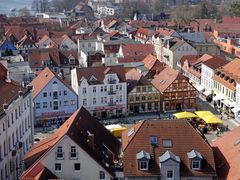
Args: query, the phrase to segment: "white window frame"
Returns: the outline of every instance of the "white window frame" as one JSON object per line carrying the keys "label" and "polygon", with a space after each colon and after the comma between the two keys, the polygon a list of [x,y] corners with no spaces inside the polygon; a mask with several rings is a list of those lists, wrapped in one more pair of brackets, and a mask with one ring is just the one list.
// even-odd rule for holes
{"label": "white window frame", "polygon": [[[143,170],[144,171],[148,170],[148,161],[141,161],[140,159],[139,164],[139,170]],[[142,164],[145,163],[146,163],[146,168],[142,168]]]}
{"label": "white window frame", "polygon": [[[55,163],[55,172],[62,172],[62,164],[60,163]],[[57,170],[56,167],[57,164],[60,164],[60,170]]]}
{"label": "white window frame", "polygon": [[[74,163],[74,172],[80,172],[81,168],[81,164],[78,162],[79,163]],[[75,164],[79,164],[80,165],[80,169],[78,170],[75,169]]]}
{"label": "white window frame", "polygon": [[[171,180],[174,179],[174,170],[168,170],[170,169],[166,170],[166,178],[167,180]],[[168,172],[172,172],[172,177],[168,177]]]}
{"label": "white window frame", "polygon": [[[105,180],[106,179],[106,175],[104,171],[99,171],[99,179],[101,180]],[[102,175],[105,177],[103,179],[101,176]],[[102,173],[103,174],[101,174],[101,173]]]}
{"label": "white window frame", "polygon": [[[192,160],[191,165],[192,169],[196,170],[200,170],[201,164],[200,160]],[[194,168],[193,165],[194,163],[198,163],[199,167],[198,168]]]}

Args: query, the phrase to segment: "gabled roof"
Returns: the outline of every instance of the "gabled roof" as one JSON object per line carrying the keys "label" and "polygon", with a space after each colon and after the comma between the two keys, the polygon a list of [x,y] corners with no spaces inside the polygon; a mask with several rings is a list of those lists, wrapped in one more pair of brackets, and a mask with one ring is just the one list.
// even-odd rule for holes
{"label": "gabled roof", "polygon": [[182,66],[183,66],[185,61],[187,60],[190,65],[197,61],[200,57],[199,55],[183,55],[180,60],[181,67]]}
{"label": "gabled roof", "polygon": [[229,132],[225,135],[224,136],[219,138],[213,142],[212,143],[211,145],[214,151],[215,160],[217,173],[220,180],[221,179],[228,180],[239,179],[239,163],[240,155],[239,151],[240,145],[240,127],[237,128]]}
{"label": "gabled roof", "polygon": [[206,61],[202,62],[202,64],[203,64],[214,70],[230,62],[226,60],[225,57],[221,56],[215,56],[211,58]]}
{"label": "gabled roof", "polygon": [[160,73],[153,77],[155,78],[150,82],[162,93],[177,79],[181,79],[186,78],[177,71],[169,67],[167,67],[160,72]]}
{"label": "gabled roof", "polygon": [[140,73],[134,68],[132,69],[126,73],[127,88],[128,92],[132,92],[130,91],[135,87],[139,85],[141,86],[142,85],[151,85],[150,81]]}
{"label": "gabled roof", "polygon": [[23,87],[19,84],[13,81],[9,82],[11,81],[0,80],[0,113],[3,109],[3,105],[6,104],[8,105],[13,101],[19,97],[19,91],[22,91],[23,95],[24,94],[28,92],[28,89]]}
{"label": "gabled roof", "polygon": [[154,52],[153,45],[149,44],[135,44],[131,43],[129,44],[123,44],[121,45],[122,49],[122,50],[124,57],[137,56],[143,56],[147,57],[146,56],[153,53]]}
{"label": "gabled roof", "polygon": [[[239,72],[240,66],[240,59],[236,58],[235,59],[224,65],[216,69],[217,72],[221,72],[221,74],[223,74],[228,77],[235,80],[235,81],[240,82],[240,70]],[[234,83],[230,83],[229,81],[222,78],[216,74],[213,76],[213,80],[214,80],[222,84],[233,91],[235,91],[236,87],[235,87]]]}
{"label": "gabled roof", "polygon": [[[72,115],[69,119],[65,121],[66,122],[50,136],[42,141],[41,141],[35,145],[28,151],[24,157],[25,162],[42,152],[42,156],[36,160],[34,164],[27,169],[23,175],[23,176],[31,171],[34,166],[39,163],[46,153],[56,145],[64,136],[68,136],[72,140],[81,148],[102,167],[113,176],[111,168],[105,165],[106,162],[111,166],[115,157],[118,157],[120,153],[120,142],[96,119],[83,107],[82,107],[72,114]],[[113,158],[107,157],[103,151],[107,147],[113,154]],[[94,147],[89,141],[88,137],[89,133],[94,134]]]}
{"label": "gabled roof", "polygon": [[31,84],[33,87],[33,91],[32,95],[33,99],[40,93],[53,78],[56,78],[61,82],[70,90],[75,93],[69,85],[65,82],[57,75],[51,71],[47,66],[43,71],[40,72],[37,77],[35,77],[31,83]]}
{"label": "gabled roof", "polygon": [[[79,82],[84,78],[90,83],[95,83],[99,84],[103,83],[103,81],[105,77],[106,74],[112,74],[116,73],[118,77],[120,82],[125,82],[126,80],[125,76],[124,67],[122,66],[108,66],[110,67],[104,66],[100,66],[102,67],[96,67],[80,68],[76,68],[78,82]],[[90,78],[93,76],[97,78],[97,80],[95,81],[90,82]]]}
{"label": "gabled roof", "polygon": [[166,28],[159,28],[158,30],[153,33],[155,34],[153,34],[155,38],[158,37],[167,37],[165,36],[171,37],[176,31],[172,29]]}
{"label": "gabled roof", "polygon": [[173,153],[171,151],[167,150],[166,152],[159,157],[159,162],[161,163],[166,161],[170,159],[175,161],[176,162],[180,163],[181,161],[179,157],[180,156],[177,156]]}
{"label": "gabled roof", "polygon": [[151,54],[148,55],[144,58],[142,62],[143,62],[145,67],[149,70],[153,67],[156,61],[158,61],[157,57]]}
{"label": "gabled roof", "polygon": [[[208,143],[204,136],[197,130],[186,120],[143,120],[136,124],[135,124],[122,133],[123,160],[124,162],[124,173],[125,177],[131,177],[135,176],[140,177],[155,177],[160,175],[159,157],[165,153],[166,157],[171,157],[177,161],[181,160],[180,167],[180,177],[197,177],[216,176],[215,163],[214,158],[213,151],[211,147]],[[149,171],[143,171],[139,170],[138,166],[138,162],[136,158],[136,154],[141,151],[144,151],[151,154],[150,167]],[[201,170],[195,170],[191,169],[191,164],[187,155],[190,150],[194,149],[200,153],[203,158]],[[153,148],[150,142],[150,136],[157,136],[157,145]],[[171,140],[172,146],[170,149],[163,146],[163,140]],[[171,153],[169,152],[166,153],[166,151],[171,151]],[[178,156],[179,158],[175,157]]]}

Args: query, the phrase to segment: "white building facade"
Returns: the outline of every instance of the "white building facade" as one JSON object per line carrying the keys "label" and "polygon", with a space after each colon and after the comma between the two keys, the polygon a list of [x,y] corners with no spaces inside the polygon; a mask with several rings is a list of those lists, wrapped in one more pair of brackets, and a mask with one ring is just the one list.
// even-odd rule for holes
{"label": "white building facade", "polygon": [[[18,178],[23,170],[23,164],[22,162],[24,154],[30,149],[33,144],[33,136],[34,132],[33,125],[33,114],[31,86],[29,86],[26,88],[22,88],[12,83],[6,83],[0,87],[0,91],[6,87],[7,90],[5,92],[7,95],[7,91],[12,91],[12,96],[10,102],[3,103],[3,109],[0,113],[0,179],[5,180],[14,180]],[[3,93],[1,91],[1,96],[4,97]],[[22,89],[18,90],[15,89]]]}
{"label": "white building facade", "polygon": [[[83,106],[93,115],[97,117],[104,118],[116,116],[118,117],[124,115],[125,115],[127,106],[127,83],[126,83],[124,71],[122,66],[113,66],[109,67],[104,67],[86,68],[85,70],[82,68],[77,68],[73,69],[71,75],[72,83],[72,87],[78,96],[78,103],[79,107]],[[81,71],[85,71],[85,73],[81,73]]]}
{"label": "white building facade", "polygon": [[204,64],[202,64],[201,69],[202,70],[201,73],[201,85],[207,90],[208,90],[212,91],[214,87],[213,74],[214,76],[214,70]]}

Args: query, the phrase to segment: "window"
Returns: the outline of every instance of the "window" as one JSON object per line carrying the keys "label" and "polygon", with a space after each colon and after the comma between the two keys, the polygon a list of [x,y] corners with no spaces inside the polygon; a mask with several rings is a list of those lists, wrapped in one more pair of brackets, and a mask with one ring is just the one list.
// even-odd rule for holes
{"label": "window", "polygon": [[60,172],[61,172],[62,168],[61,167],[61,163],[55,163],[55,171]]}
{"label": "window", "polygon": [[67,95],[67,90],[64,90],[64,95]]}
{"label": "window", "polygon": [[53,108],[54,110],[58,110],[58,101],[54,101],[53,104]]}
{"label": "window", "polygon": [[192,161],[192,169],[200,169],[200,161]]}
{"label": "window", "polygon": [[74,171],[80,171],[80,163],[75,163],[74,166]]}
{"label": "window", "polygon": [[173,170],[167,170],[166,175],[167,179],[174,179],[174,175]]}
{"label": "window", "polygon": [[101,92],[103,92],[103,86],[101,86]]}
{"label": "window", "polygon": [[47,97],[47,92],[44,92],[43,95],[43,97]]}
{"label": "window", "polygon": [[36,109],[40,109],[40,103],[39,103],[34,104],[36,105]]}
{"label": "window", "polygon": [[140,92],[141,88],[140,90],[140,87],[137,87],[137,92]]}
{"label": "window", "polygon": [[96,98],[93,98],[93,104],[96,104]]}
{"label": "window", "polygon": [[43,108],[47,108],[47,102],[43,102]]}
{"label": "window", "polygon": [[152,145],[156,145],[157,143],[157,136],[150,136],[150,142]]}
{"label": "window", "polygon": [[86,94],[86,88],[83,88],[82,91],[83,94]]}
{"label": "window", "polygon": [[142,96],[142,101],[145,101],[146,100],[145,96]]}
{"label": "window", "polygon": [[76,146],[71,146],[70,159],[77,159],[77,157]]}
{"label": "window", "polygon": [[101,180],[105,179],[105,175],[104,171],[100,171],[99,174],[99,179]]}
{"label": "window", "polygon": [[58,97],[58,93],[59,92],[55,91],[53,93],[53,99],[57,99]]}
{"label": "window", "polygon": [[139,161],[139,169],[142,170],[148,170],[148,161]]}
{"label": "window", "polygon": [[164,139],[163,142],[163,147],[166,148],[171,148],[172,146],[172,141],[169,139]]}
{"label": "window", "polygon": [[96,87],[93,87],[93,93],[96,93]]}
{"label": "window", "polygon": [[140,99],[137,95],[136,100],[136,101],[140,101],[138,100]]}
{"label": "window", "polygon": [[87,105],[87,99],[83,99],[83,104],[84,106]]}
{"label": "window", "polygon": [[64,155],[63,151],[62,146],[58,146],[57,149],[56,155],[56,159],[64,159]]}
{"label": "window", "polygon": [[148,88],[148,92],[151,92],[152,91],[152,87],[150,85]]}
{"label": "window", "polygon": [[119,98],[119,102],[122,102],[122,95],[120,95]]}

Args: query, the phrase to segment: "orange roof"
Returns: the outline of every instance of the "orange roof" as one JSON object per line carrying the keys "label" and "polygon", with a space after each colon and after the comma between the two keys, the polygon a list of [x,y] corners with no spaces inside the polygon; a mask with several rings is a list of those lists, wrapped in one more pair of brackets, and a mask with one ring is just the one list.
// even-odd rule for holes
{"label": "orange roof", "polygon": [[[159,157],[165,153],[168,149],[170,151],[180,158],[181,161],[180,166],[180,172],[182,176],[187,177],[202,177],[211,176],[216,177],[216,171],[214,158],[213,151],[211,147],[200,132],[199,132],[186,120],[144,120],[130,127],[122,133],[122,141],[124,168],[124,173],[125,177],[142,177],[143,180],[145,176],[146,177],[156,177],[160,175],[160,168]],[[136,154],[143,150],[151,155],[151,168],[147,171],[143,171],[139,170],[138,166],[138,162],[136,158]],[[203,156],[204,162],[202,165],[201,170],[195,170],[191,169],[191,164],[187,155],[191,150],[196,150]],[[172,143],[171,149],[163,147],[162,142],[165,139],[171,139]],[[149,140],[151,136],[157,136],[157,146],[152,146]]]}
{"label": "orange roof", "polygon": [[214,75],[213,80],[214,80],[222,84],[227,87],[233,91],[235,91],[236,87],[235,87],[234,83],[230,83],[228,80],[224,80],[224,77],[222,79],[219,75],[224,74],[224,76],[230,76],[229,77],[229,78],[234,80],[240,82],[240,59],[236,58],[235,59],[224,65],[219,68],[216,69],[216,71],[222,73],[218,75],[216,74]]}
{"label": "orange roof", "polygon": [[41,91],[50,81],[51,80],[55,77],[55,74],[47,67],[42,71],[41,72],[36,78],[35,77],[31,83],[33,87],[33,92],[32,94],[33,100]]}
{"label": "orange roof", "polygon": [[230,180],[236,180],[240,178],[239,170],[240,148],[240,127],[238,127],[224,136],[219,138],[211,144],[213,148],[215,157],[216,168],[219,179]]}
{"label": "orange roof", "polygon": [[41,91],[54,77],[58,79],[60,81],[73,92],[75,93],[69,85],[62,79],[57,75],[51,71],[47,66],[45,69],[40,72],[36,78],[35,77],[31,83],[33,87],[33,91],[32,96],[34,99]]}
{"label": "orange roof", "polygon": [[162,94],[178,77],[179,76],[184,76],[182,75],[177,71],[169,67],[167,67],[161,71],[158,75],[154,76],[154,78],[151,82]]}
{"label": "orange roof", "polygon": [[148,70],[152,68],[157,60],[158,60],[157,57],[151,54],[148,55],[144,58],[142,62],[144,63],[144,65]]}

